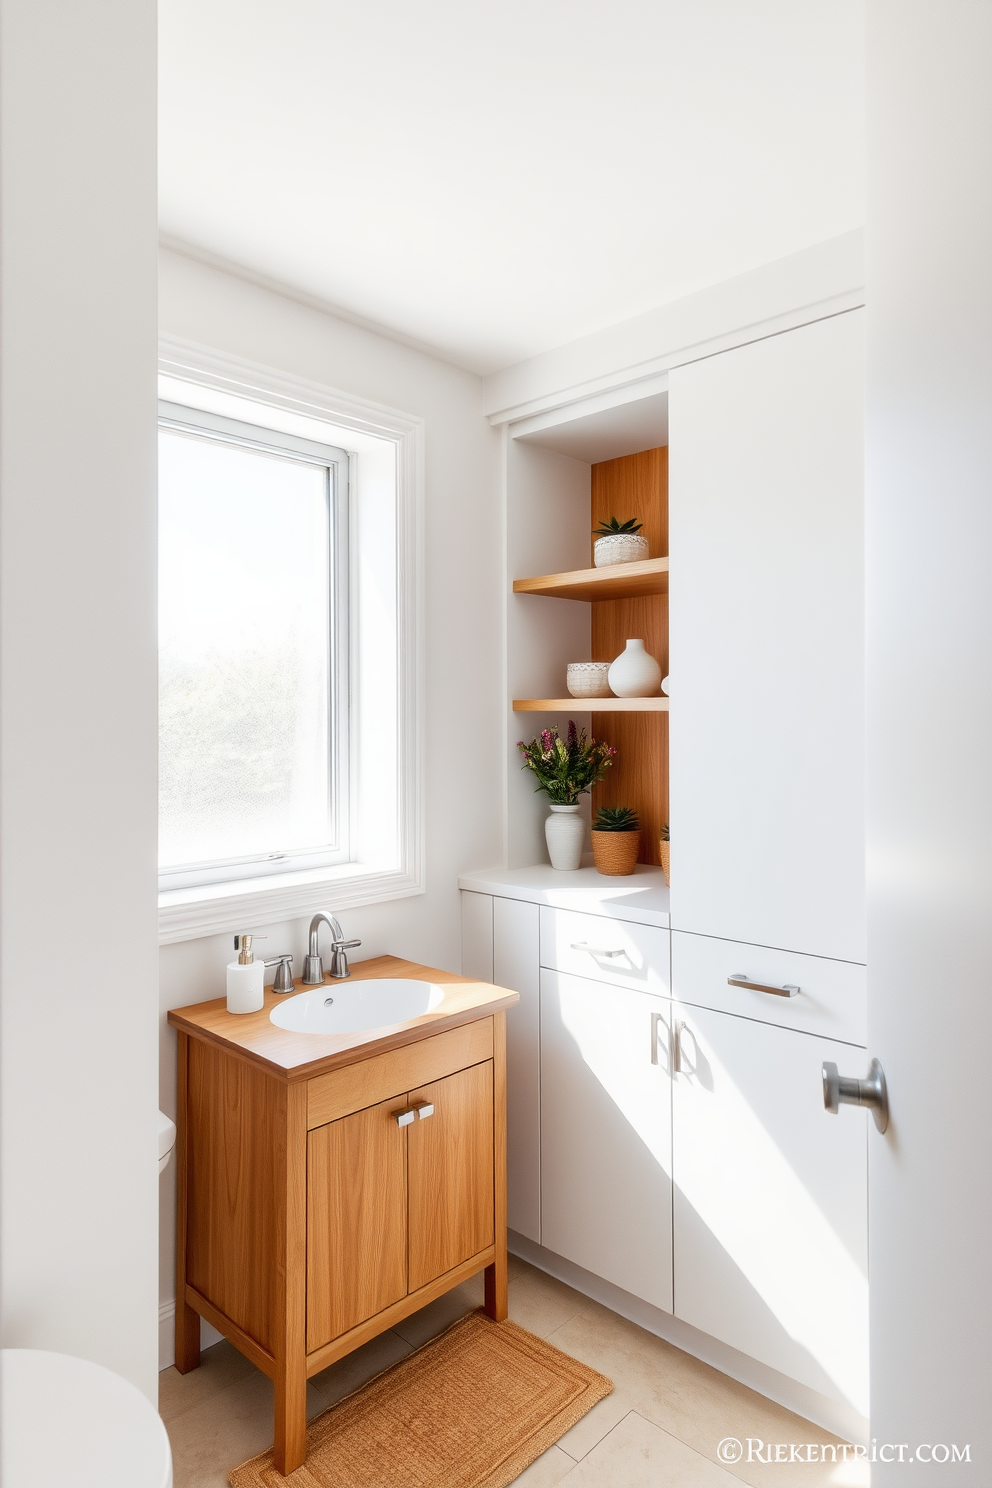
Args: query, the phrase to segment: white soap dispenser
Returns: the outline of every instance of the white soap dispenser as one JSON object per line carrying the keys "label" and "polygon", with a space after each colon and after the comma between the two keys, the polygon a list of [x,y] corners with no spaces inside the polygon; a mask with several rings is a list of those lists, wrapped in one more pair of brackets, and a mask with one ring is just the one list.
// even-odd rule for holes
{"label": "white soap dispenser", "polygon": [[243,934],[235,937],[234,946],[239,953],[238,958],[227,965],[227,1012],[234,1014],[243,1014],[260,1011],[264,1005],[264,960],[254,960],[252,952],[253,939],[266,937],[254,937],[250,934]]}

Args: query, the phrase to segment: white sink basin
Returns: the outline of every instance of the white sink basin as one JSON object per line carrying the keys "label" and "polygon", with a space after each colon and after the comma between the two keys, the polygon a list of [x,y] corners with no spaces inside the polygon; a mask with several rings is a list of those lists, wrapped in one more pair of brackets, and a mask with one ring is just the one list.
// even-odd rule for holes
{"label": "white sink basin", "polygon": [[380,978],[350,982],[330,983],[288,998],[271,1009],[270,1020],[276,1025],[289,1031],[325,1034],[359,1032],[404,1022],[436,1008],[443,999],[443,989],[438,985],[412,979]]}

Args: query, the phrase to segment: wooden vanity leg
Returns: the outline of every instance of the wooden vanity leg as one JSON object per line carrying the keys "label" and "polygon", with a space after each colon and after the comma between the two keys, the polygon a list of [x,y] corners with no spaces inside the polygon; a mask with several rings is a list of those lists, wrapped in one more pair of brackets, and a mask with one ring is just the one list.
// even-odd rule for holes
{"label": "wooden vanity leg", "polygon": [[184,1375],[200,1365],[200,1317],[185,1301],[186,1280],[187,1202],[187,1167],[188,1133],[187,1109],[189,1036],[180,1032],[177,1039],[177,1137],[174,1155],[177,1178],[175,1350],[175,1368]]}
{"label": "wooden vanity leg", "polygon": [[276,1469],[285,1476],[303,1464],[306,1456],[306,1380],[307,1102],[306,1081],[299,1081],[286,1085],[285,1132],[285,1167],[279,1192],[284,1204],[280,1237],[281,1263],[277,1268],[277,1308],[279,1341],[276,1351],[274,1456]]}
{"label": "wooden vanity leg", "polygon": [[306,1356],[301,1354],[297,1360],[280,1360],[275,1377],[275,1405],[274,1456],[276,1469],[286,1477],[304,1462],[306,1455]]}
{"label": "wooden vanity leg", "polygon": [[506,1089],[505,1012],[497,1012],[493,1017],[494,1151],[494,1240],[496,1255],[494,1263],[485,1269],[485,1311],[493,1320],[502,1321],[508,1316],[508,1284],[506,1192]]}

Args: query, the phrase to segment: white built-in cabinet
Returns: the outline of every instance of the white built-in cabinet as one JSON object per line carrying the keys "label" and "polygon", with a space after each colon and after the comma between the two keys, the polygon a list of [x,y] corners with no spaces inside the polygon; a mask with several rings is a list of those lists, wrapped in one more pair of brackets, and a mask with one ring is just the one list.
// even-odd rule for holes
{"label": "white built-in cabinet", "polygon": [[[522,1001],[507,1014],[510,1227],[524,1238],[863,1417],[867,1414],[867,1118],[863,1109],[824,1112],[820,1066],[829,1059],[850,1075],[866,1070],[863,767],[863,313],[855,310],[677,368],[669,376],[670,666],[670,808],[672,871],[670,914],[639,914],[635,896],[596,898],[595,888],[540,892],[535,869],[463,876],[464,970],[518,989]],[[759,988],[799,988],[791,998]]]}
{"label": "white built-in cabinet", "polygon": [[673,928],[856,962],[865,961],[864,838],[864,727],[863,310],[836,316],[675,369],[669,377],[670,687],[670,810]]}

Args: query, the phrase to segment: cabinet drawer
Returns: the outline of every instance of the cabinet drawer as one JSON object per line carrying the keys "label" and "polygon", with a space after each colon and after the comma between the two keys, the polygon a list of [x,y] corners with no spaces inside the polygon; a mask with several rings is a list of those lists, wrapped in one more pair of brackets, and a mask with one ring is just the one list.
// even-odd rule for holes
{"label": "cabinet drawer", "polygon": [[[862,1046],[867,1043],[866,1018],[866,968],[860,965],[676,931],[672,931],[672,995],[688,1003]],[[741,976],[750,981],[777,987],[793,984],[801,989],[795,996],[785,996],[728,985],[728,978]]]}
{"label": "cabinet drawer", "polygon": [[470,1066],[493,1058],[493,1019],[488,1017],[314,1078],[307,1082],[307,1125],[310,1130]]}
{"label": "cabinet drawer", "polygon": [[668,930],[619,920],[608,917],[541,907],[540,952],[543,967],[644,992],[667,996],[670,989],[670,939]]}

